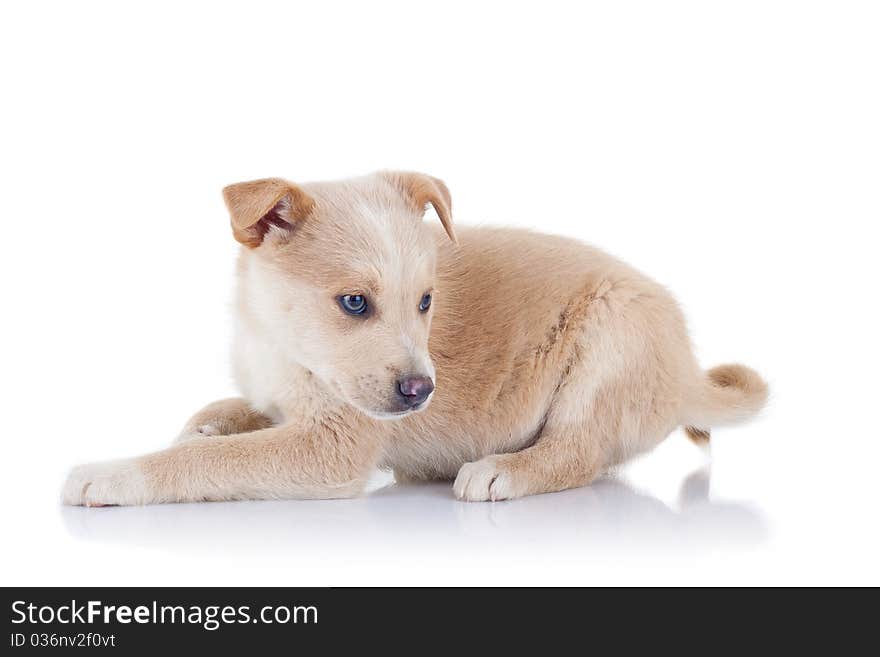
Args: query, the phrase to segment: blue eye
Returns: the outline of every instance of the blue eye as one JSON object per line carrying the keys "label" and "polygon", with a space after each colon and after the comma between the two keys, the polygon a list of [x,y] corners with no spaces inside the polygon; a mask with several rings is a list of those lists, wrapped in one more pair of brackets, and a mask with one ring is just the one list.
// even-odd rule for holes
{"label": "blue eye", "polygon": [[430,293],[426,293],[422,298],[419,304],[419,308],[420,312],[424,313],[430,308],[432,300],[432,296]]}
{"label": "blue eye", "polygon": [[361,295],[342,295],[337,300],[344,311],[352,315],[362,315],[367,309],[367,300],[365,296]]}

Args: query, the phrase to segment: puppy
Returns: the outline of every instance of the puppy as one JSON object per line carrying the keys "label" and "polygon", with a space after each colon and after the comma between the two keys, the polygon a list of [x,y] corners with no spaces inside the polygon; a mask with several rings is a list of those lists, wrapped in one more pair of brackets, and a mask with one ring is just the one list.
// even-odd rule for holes
{"label": "puppy", "polygon": [[[695,361],[680,309],[665,289],[617,259],[576,241],[518,230],[453,228],[450,194],[441,180],[419,173],[381,172],[355,180],[297,185],[278,178],[234,184],[223,190],[235,237],[242,245],[238,266],[234,371],[243,397],[215,402],[193,416],[171,448],[132,459],[83,466],[73,469],[62,491],[65,504],[94,506],[273,498],[343,498],[359,494],[375,466],[393,469],[397,480],[454,480],[454,496],[467,501],[501,500],[587,485],[607,468],[654,447],[679,425],[696,441],[707,441],[710,427],[746,419],[760,410],[767,397],[767,385],[754,371],[741,365],[722,365],[704,372]],[[429,203],[439,216],[443,232],[421,222]]]}

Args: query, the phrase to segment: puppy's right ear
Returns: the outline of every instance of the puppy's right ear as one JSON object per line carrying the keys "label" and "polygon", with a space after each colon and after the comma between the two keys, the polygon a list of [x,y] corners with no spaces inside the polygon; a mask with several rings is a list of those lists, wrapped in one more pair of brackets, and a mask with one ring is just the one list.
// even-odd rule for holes
{"label": "puppy's right ear", "polygon": [[270,178],[229,185],[223,189],[223,197],[230,214],[233,233],[236,240],[252,249],[262,244],[268,234],[284,236],[292,232],[297,222],[306,218],[313,208],[314,200],[303,190],[294,184],[279,178]]}

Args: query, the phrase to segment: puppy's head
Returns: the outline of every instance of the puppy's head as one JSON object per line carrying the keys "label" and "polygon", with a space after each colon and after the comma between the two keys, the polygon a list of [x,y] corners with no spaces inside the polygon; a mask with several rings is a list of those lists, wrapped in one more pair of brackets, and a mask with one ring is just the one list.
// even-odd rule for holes
{"label": "puppy's head", "polygon": [[281,179],[267,179],[231,185],[224,189],[224,198],[231,215],[234,237],[245,246],[241,267],[240,307],[244,320],[256,323],[294,360],[320,378],[343,399],[372,416],[382,418],[399,416],[427,407],[433,391],[435,371],[427,348],[434,298],[443,292],[435,287],[436,242],[421,220],[428,204],[433,206],[450,238],[455,240],[450,214],[451,198],[442,181],[419,173],[383,172],[362,178],[338,182],[297,185]]}

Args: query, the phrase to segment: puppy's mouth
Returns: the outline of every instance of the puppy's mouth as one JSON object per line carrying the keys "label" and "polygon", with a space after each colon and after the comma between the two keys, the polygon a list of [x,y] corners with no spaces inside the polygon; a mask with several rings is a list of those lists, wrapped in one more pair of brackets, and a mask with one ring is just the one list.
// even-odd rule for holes
{"label": "puppy's mouth", "polygon": [[375,419],[384,420],[388,420],[399,419],[424,410],[430,404],[432,395],[415,406],[400,409],[388,410],[362,409],[366,414]]}

